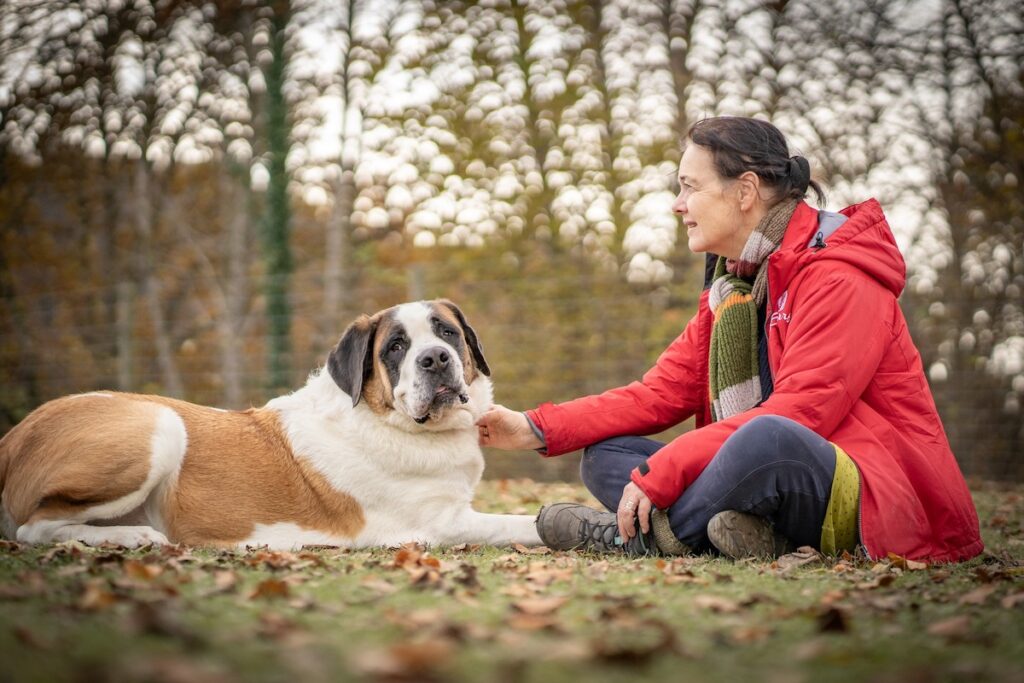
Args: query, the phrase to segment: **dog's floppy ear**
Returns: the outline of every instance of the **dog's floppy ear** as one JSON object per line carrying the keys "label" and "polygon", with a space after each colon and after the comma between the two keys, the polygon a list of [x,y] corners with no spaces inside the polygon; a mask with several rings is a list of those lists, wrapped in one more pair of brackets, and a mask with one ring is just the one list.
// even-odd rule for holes
{"label": "dog's floppy ear", "polygon": [[373,343],[377,325],[377,320],[363,314],[347,328],[338,344],[329,355],[327,363],[328,371],[337,385],[352,398],[353,408],[358,404],[362,396],[363,384],[373,371]]}
{"label": "dog's floppy ear", "polygon": [[457,318],[463,330],[466,339],[471,351],[474,362],[481,373],[486,376],[490,376],[490,370],[486,360],[483,354],[482,348],[475,332],[472,327],[468,324],[464,315],[457,305],[447,299],[443,299],[438,302],[451,310]]}

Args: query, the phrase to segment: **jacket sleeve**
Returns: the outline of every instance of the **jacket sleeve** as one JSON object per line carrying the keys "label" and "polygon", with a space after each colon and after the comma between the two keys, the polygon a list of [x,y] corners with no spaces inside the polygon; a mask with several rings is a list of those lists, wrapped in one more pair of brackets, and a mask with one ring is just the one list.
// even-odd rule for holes
{"label": "jacket sleeve", "polygon": [[631,478],[659,508],[668,508],[700,474],[728,437],[744,424],[761,415],[776,415],[790,418],[827,438],[836,428],[868,386],[892,337],[895,300],[890,292],[861,272],[838,271],[821,278],[806,278],[801,291],[790,289],[793,306],[784,346],[774,378],[774,392],[760,406],[682,435],[665,446],[632,472]]}
{"label": "jacket sleeve", "polygon": [[704,387],[698,365],[701,361],[698,343],[699,330],[698,313],[689,322],[683,332],[661,355],[654,366],[639,381],[595,395],[580,398],[559,404],[545,403],[526,413],[543,434],[547,449],[545,455],[559,455],[614,436],[629,434],[643,435],[657,433],[686,419],[695,413],[704,401]]}

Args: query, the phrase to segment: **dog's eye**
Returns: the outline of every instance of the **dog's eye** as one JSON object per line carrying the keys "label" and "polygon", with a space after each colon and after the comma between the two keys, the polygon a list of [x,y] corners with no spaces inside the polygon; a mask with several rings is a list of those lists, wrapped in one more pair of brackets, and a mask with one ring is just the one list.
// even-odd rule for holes
{"label": "dog's eye", "polygon": [[455,332],[452,330],[447,328],[443,328],[442,331],[442,335],[446,337],[451,337],[455,336]]}
{"label": "dog's eye", "polygon": [[397,353],[401,351],[403,347],[402,341],[397,340],[393,341],[389,347],[389,351],[393,353]]}

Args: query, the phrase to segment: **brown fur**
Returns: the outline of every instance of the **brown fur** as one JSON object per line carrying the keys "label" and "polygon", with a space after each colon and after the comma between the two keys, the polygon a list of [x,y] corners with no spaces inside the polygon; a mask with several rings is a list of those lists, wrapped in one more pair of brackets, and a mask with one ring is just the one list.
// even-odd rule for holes
{"label": "brown fur", "polygon": [[372,349],[374,370],[364,384],[362,397],[370,409],[377,414],[382,415],[393,409],[393,388],[380,360],[381,347],[384,339],[388,338],[394,319],[388,314],[394,310],[392,308],[371,317],[363,316],[367,319],[365,325],[376,327]]}
{"label": "brown fur", "polygon": [[[7,434],[0,443],[0,485],[2,489],[2,503],[17,526],[38,519],[63,519],[82,513],[85,509],[121,498],[139,489],[145,481],[149,468],[150,438],[159,407],[152,404],[119,401],[111,398],[87,397],[56,399],[41,406]],[[117,430],[103,430],[101,425],[117,424]]]}
{"label": "brown fur", "polygon": [[467,386],[471,385],[476,378],[477,370],[468,342],[465,331],[460,321],[450,306],[455,306],[452,302],[445,300],[440,300],[440,302],[432,304],[432,308],[438,316],[446,321],[458,330],[463,344],[461,356],[464,372],[464,380]]}
{"label": "brown fur", "polygon": [[[353,498],[334,489],[321,474],[292,454],[275,412],[263,409],[229,413],[158,396],[113,394],[114,398],[92,397],[57,400],[42,406],[0,441],[0,471],[4,505],[19,526],[41,513],[52,520],[125,495],[139,488],[148,471],[153,430],[160,406],[168,406],[183,419],[189,440],[177,482],[166,490],[160,508],[171,542],[208,545],[232,545],[250,536],[255,524],[293,523],[303,528],[353,538],[366,525],[361,508]],[[65,444],[80,444],[70,453]]]}

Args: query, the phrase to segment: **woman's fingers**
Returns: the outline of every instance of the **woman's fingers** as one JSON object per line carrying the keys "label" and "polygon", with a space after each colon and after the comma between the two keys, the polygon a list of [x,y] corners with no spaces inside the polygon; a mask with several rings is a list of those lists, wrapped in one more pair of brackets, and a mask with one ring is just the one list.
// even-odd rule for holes
{"label": "woman's fingers", "polygon": [[646,496],[642,496],[638,504],[637,513],[641,531],[645,535],[650,532],[650,517],[653,505],[651,501]]}
{"label": "woman's fingers", "polygon": [[537,448],[543,445],[530,428],[527,418],[522,413],[511,410],[500,405],[495,405],[477,420],[479,441],[481,445],[504,449],[528,449]]}
{"label": "woman's fingers", "polygon": [[639,519],[640,532],[647,534],[650,530],[650,516],[653,504],[644,492],[634,483],[630,481],[624,488],[617,511],[617,520],[620,534],[624,543],[636,535],[636,520]]}

